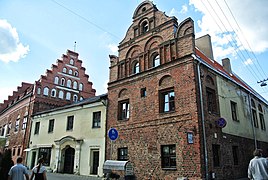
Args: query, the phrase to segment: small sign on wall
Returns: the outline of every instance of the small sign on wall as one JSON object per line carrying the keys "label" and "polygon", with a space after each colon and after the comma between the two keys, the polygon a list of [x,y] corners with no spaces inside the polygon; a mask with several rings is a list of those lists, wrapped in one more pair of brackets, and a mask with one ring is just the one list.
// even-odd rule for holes
{"label": "small sign on wall", "polygon": [[194,137],[192,132],[187,132],[187,138],[188,144],[193,144],[194,142]]}

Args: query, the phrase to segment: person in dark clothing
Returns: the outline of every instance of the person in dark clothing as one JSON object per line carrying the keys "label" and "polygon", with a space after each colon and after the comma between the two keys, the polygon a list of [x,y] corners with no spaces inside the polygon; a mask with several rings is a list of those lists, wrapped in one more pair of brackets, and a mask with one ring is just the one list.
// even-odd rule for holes
{"label": "person in dark clothing", "polygon": [[46,172],[46,168],[42,165],[44,161],[43,158],[41,158],[38,160],[38,164],[32,169],[32,173],[30,179],[31,180],[47,180]]}

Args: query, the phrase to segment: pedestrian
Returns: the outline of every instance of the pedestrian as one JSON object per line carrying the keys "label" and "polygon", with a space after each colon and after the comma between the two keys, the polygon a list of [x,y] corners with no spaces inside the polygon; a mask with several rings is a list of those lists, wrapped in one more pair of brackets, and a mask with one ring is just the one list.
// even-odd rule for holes
{"label": "pedestrian", "polygon": [[9,171],[8,176],[9,174],[8,180],[24,180],[24,175],[26,178],[26,180],[29,180],[29,177],[27,169],[22,163],[22,157],[18,157],[17,160],[17,164],[13,165]]}
{"label": "pedestrian", "polygon": [[262,156],[262,150],[260,149],[255,149],[253,153],[254,158],[250,161],[248,168],[248,177],[249,179],[260,180],[268,180],[268,159],[263,157]]}
{"label": "pedestrian", "polygon": [[38,160],[38,164],[32,169],[32,173],[30,179],[31,180],[33,180],[34,177],[34,180],[47,180],[46,172],[46,168],[43,166],[44,160],[45,159],[41,158]]}

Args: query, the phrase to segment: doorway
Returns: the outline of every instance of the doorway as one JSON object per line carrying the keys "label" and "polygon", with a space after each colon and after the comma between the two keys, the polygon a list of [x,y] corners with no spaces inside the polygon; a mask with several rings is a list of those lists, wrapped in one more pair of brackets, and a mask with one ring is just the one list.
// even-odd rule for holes
{"label": "doorway", "polygon": [[37,151],[33,151],[32,154],[31,162],[30,169],[31,169],[35,166],[36,152]]}
{"label": "doorway", "polygon": [[93,160],[92,165],[93,165],[91,174],[96,175],[98,174],[99,160],[99,151],[93,151]]}
{"label": "doorway", "polygon": [[65,151],[64,164],[64,168],[63,173],[73,174],[74,168],[74,163],[75,149],[70,147],[68,147]]}

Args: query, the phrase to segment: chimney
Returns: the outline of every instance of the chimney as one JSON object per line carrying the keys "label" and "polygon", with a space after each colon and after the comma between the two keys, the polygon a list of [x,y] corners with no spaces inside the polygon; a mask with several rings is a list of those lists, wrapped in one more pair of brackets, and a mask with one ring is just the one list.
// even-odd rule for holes
{"label": "chimney", "polygon": [[210,35],[206,34],[208,35],[205,35],[196,39],[195,42],[195,44],[198,48],[199,49],[208,57],[212,60],[214,60],[212,46],[211,39]]}
{"label": "chimney", "polygon": [[230,59],[228,58],[224,58],[223,60],[222,58],[222,63],[223,69],[227,71],[227,72],[231,74],[232,73]]}

